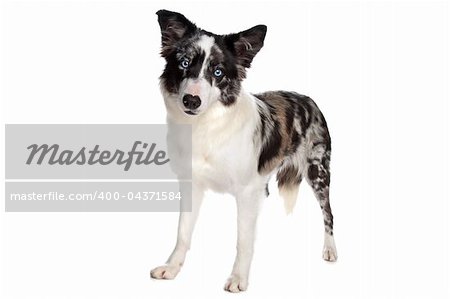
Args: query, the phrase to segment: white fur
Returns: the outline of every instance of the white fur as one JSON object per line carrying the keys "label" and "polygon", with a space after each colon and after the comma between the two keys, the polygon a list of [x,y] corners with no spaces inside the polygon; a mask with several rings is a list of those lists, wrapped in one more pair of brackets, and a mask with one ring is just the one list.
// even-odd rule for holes
{"label": "white fur", "polygon": [[[203,35],[203,37],[202,35],[197,43],[197,45],[205,52],[205,56],[206,58],[210,56],[211,50],[214,44],[214,38],[209,36]],[[204,76],[204,71],[207,66],[209,60],[205,59],[202,66],[200,73],[200,78],[203,78]]]}
{"label": "white fur", "polygon": [[334,262],[337,260],[337,252],[335,244],[334,237],[331,235],[327,233],[325,233],[324,240],[323,255],[323,259],[327,261]]}
{"label": "white fur", "polygon": [[283,198],[285,210],[287,214],[291,214],[295,206],[297,199],[298,195],[299,185],[291,185],[287,187],[283,186],[279,188],[279,195]]}
{"label": "white fur", "polygon": [[[260,176],[257,170],[257,164],[258,150],[252,142],[254,132],[258,119],[258,114],[253,96],[242,90],[235,104],[228,107],[223,106],[220,102],[215,102],[202,114],[193,117],[183,112],[174,105],[177,99],[166,93],[164,97],[168,111],[168,124],[174,124],[183,123],[192,125],[192,171],[194,180],[199,182],[204,188],[219,192],[225,192],[236,195],[255,179],[258,184],[267,182],[269,176]],[[181,149],[169,149],[169,151],[181,151],[185,144],[182,140],[178,140],[177,133],[169,131],[169,143]]]}
{"label": "white fur", "polygon": [[257,170],[257,158],[259,154],[256,145],[252,142],[255,128],[258,121],[258,113],[255,98],[242,90],[235,104],[227,107],[216,101],[202,114],[192,117],[181,111],[176,104],[177,98],[167,93],[162,88],[168,113],[169,135],[169,152],[181,152],[186,143],[174,132],[170,131],[170,124],[186,123],[192,125],[192,171],[193,185],[192,212],[181,212],[177,243],[173,252],[166,264],[151,271],[152,277],[170,279],[175,277],[184,261],[190,242],[194,226],[202,200],[204,191],[208,189],[218,192],[230,193],[236,197],[238,209],[238,240],[236,257],[232,272],[225,286],[226,290],[233,292],[243,291],[247,288],[249,271],[253,253],[253,245],[255,237],[255,227],[261,202],[264,198],[264,188],[270,175],[261,176]]}

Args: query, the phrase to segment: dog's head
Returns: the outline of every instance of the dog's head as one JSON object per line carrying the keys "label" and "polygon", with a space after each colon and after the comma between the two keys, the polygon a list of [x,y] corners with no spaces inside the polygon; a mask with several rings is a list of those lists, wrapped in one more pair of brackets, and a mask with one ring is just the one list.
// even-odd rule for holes
{"label": "dog's head", "polygon": [[157,12],[162,38],[162,44],[161,55],[166,59],[166,65],[161,78],[162,89],[169,93],[181,110],[188,115],[197,115],[203,113],[214,103],[219,102],[224,106],[232,105],[236,100],[239,94],[241,86],[241,81],[245,78],[246,70],[250,65],[254,57],[262,47],[267,28],[262,24],[236,34],[218,35],[200,29],[181,14],[161,9]]}

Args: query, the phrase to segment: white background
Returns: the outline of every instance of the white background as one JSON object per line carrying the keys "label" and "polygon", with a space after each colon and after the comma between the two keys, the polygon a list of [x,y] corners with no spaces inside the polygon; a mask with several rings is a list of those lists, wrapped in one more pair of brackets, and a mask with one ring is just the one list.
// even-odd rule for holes
{"label": "white background", "polygon": [[[216,33],[236,32],[261,23],[268,25],[266,42],[249,72],[245,87],[253,92],[275,89],[296,90],[315,99],[327,118],[333,141],[331,202],[335,218],[335,233],[339,259],[335,265],[321,261],[323,226],[320,210],[308,186],[303,183],[294,214],[287,217],[273,181],[260,218],[256,248],[249,289],[241,298],[449,298],[449,92],[449,4],[444,2],[341,1],[325,2],[231,2],[222,0],[203,3],[185,2],[103,1],[3,1],[1,8],[1,115],[2,123],[164,123],[165,111],[157,82],[165,61],[159,57],[160,35],[155,13],[160,7],[179,11],[202,27]],[[185,267],[175,281],[155,281],[149,279],[149,270],[165,261],[174,244],[178,215],[174,213],[1,213],[2,282],[0,298],[232,298],[221,289],[231,269],[235,251],[236,225],[235,203],[231,197],[209,193],[203,207]],[[2,124],[0,140],[4,142],[4,128]],[[4,158],[0,161],[4,180]],[[1,183],[0,194],[5,194]]]}

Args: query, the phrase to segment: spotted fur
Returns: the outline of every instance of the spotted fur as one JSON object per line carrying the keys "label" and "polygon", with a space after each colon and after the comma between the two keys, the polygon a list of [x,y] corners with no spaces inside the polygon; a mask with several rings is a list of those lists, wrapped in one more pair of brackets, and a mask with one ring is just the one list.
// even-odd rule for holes
{"label": "spotted fur", "polygon": [[[270,177],[276,174],[279,192],[284,201],[286,212],[292,212],[296,201],[299,186],[303,179],[311,186],[323,212],[325,235],[323,259],[334,262],[337,257],[333,234],[333,217],[329,201],[331,141],[325,117],[311,98],[294,92],[274,91],[253,95],[244,91],[241,84],[255,56],[263,47],[267,26],[259,25],[235,34],[219,35],[201,29],[180,14],[163,10],[157,13],[162,35],[162,56],[167,62],[161,78],[161,87],[168,113],[169,133],[169,152],[176,154],[177,160],[192,159],[193,196],[192,212],[181,212],[177,244],[166,265],[153,269],[152,278],[174,278],[183,264],[204,192],[209,189],[234,195],[238,206],[238,240],[236,262],[224,289],[233,292],[243,291],[247,288],[250,265],[252,257],[256,220],[260,204],[265,197],[269,196],[268,183]],[[179,136],[178,132],[170,129],[172,124],[192,124],[192,156],[183,156],[186,136]],[[174,167],[181,175],[185,171]]]}
{"label": "spotted fur", "polygon": [[[255,95],[258,102],[261,123],[257,131],[262,141],[258,165],[258,170],[262,173],[270,173],[275,169],[279,169],[277,175],[278,189],[297,189],[303,178],[306,177],[314,192],[319,202],[324,215],[325,230],[328,234],[333,235],[333,217],[330,206],[329,199],[331,140],[325,118],[313,100],[306,96],[294,92],[278,91]],[[289,204],[288,213],[292,210],[294,204]]]}

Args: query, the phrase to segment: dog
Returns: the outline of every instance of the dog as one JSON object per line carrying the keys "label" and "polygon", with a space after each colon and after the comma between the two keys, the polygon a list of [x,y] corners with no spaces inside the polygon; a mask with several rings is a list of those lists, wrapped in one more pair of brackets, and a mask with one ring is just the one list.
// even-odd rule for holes
{"label": "dog", "polygon": [[[180,212],[177,242],[166,264],[151,270],[151,277],[157,279],[174,279],[180,270],[190,246],[192,234],[205,190],[231,194],[236,198],[238,223],[237,253],[231,273],[223,288],[230,292],[238,292],[247,290],[251,263],[254,250],[255,228],[261,204],[268,195],[268,182],[272,175],[276,174],[280,196],[284,199],[284,205],[287,213],[292,212],[297,198],[299,186],[303,179],[311,186],[322,210],[325,228],[323,259],[332,262],[336,261],[337,255],[333,232],[333,219],[329,198],[331,141],[326,121],[318,107],[311,98],[294,92],[282,91],[271,91],[259,94],[250,94],[240,86],[255,56],[262,49],[267,29],[266,25],[259,25],[235,34],[218,35],[199,28],[182,14],[161,9],[157,14],[162,36],[161,56],[167,61],[160,79],[160,88],[167,108],[168,138],[169,150],[181,159],[192,159],[192,208],[190,212]],[[192,126],[192,151],[189,157],[182,157],[186,144],[176,130],[170,127],[175,124],[188,124]]]}

